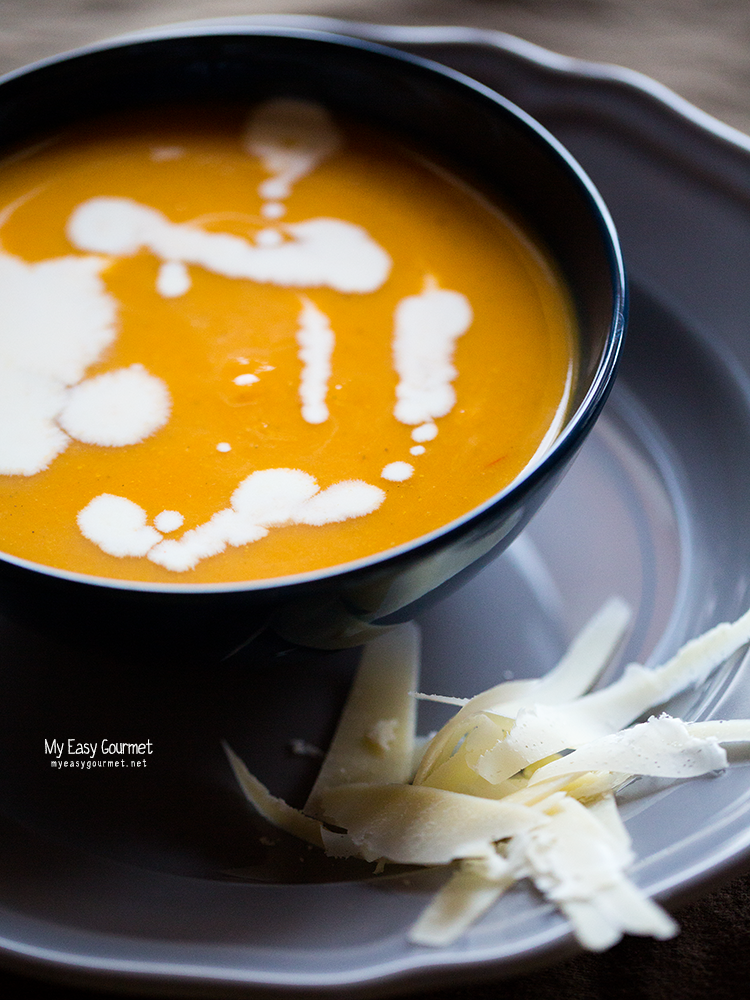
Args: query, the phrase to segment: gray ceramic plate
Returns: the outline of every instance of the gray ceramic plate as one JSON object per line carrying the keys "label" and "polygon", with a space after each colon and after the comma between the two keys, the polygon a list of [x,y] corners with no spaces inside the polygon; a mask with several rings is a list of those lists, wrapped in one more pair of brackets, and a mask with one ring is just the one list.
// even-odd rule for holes
{"label": "gray ceramic plate", "polygon": [[[212,677],[120,659],[115,648],[83,656],[4,623],[0,748],[0,955],[9,966],[82,984],[225,995],[235,992],[373,995],[512,973],[551,960],[573,948],[566,922],[525,886],[512,891],[456,946],[439,951],[408,946],[404,933],[428,897],[429,885],[418,878],[373,880],[368,868],[334,866],[263,829],[237,793],[218,744],[226,737],[274,791],[299,803],[314,776],[315,762],[287,751],[293,738],[324,746],[352,673],[353,654],[302,654],[255,647],[216,667]],[[701,114],[651,81],[625,71],[564,59],[507,36],[474,30],[377,27],[295,17],[285,23],[327,27],[396,44],[447,63],[491,85],[537,117],[571,148],[607,198],[621,233],[632,286],[632,322],[622,375],[601,420],[564,483],[524,535],[476,580],[424,619],[426,689],[466,696],[505,676],[536,675],[551,666],[572,634],[609,594],[621,593],[634,605],[637,621],[624,657],[657,662],[690,636],[750,605],[750,365],[748,257],[750,253],[750,141]],[[721,775],[671,787],[632,785],[624,807],[638,856],[634,879],[664,901],[710,881],[750,851],[750,802],[745,765]],[[52,769],[43,741],[153,741],[147,769],[119,770]],[[690,717],[750,717],[746,662],[735,662],[673,709]]]}

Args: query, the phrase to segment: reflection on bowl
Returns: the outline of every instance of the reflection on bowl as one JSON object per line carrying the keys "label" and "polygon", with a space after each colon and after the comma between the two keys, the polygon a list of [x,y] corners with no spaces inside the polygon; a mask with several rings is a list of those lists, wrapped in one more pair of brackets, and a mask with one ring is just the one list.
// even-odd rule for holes
{"label": "reflection on bowl", "polygon": [[[612,384],[624,333],[624,279],[616,236],[600,198],[575,162],[539,125],[487,88],[439,66],[368,43],[303,30],[202,27],[107,43],[15,73],[0,82],[3,143],[21,149],[49,134],[66,134],[8,165],[1,181],[6,269],[26,281],[38,260],[65,269],[66,296],[77,281],[94,295],[109,340],[78,355],[78,374],[60,376],[54,339],[40,352],[31,333],[6,366],[5,380],[37,388],[40,353],[61,402],[45,402],[44,447],[0,460],[4,528],[0,523],[0,599],[8,611],[73,637],[225,654],[267,625],[289,641],[324,649],[355,645],[455,588],[511,542],[554,487],[596,419]],[[200,306],[212,288],[238,309],[237,335],[229,319],[205,349],[222,380],[216,428],[206,408],[179,432],[189,392],[160,377],[158,346],[162,316],[186,323],[179,354],[204,321]],[[240,120],[261,200],[250,223],[232,204],[202,202],[196,191],[232,174],[208,141]],[[134,133],[163,178],[180,169],[192,182],[164,209],[151,174],[138,180],[128,152],[115,163],[111,150]],[[508,445],[502,407],[515,391],[519,399],[538,399],[547,423],[523,416],[524,435]],[[315,184],[336,170],[355,221],[335,219]],[[200,451],[207,440],[213,455],[200,482],[174,470],[170,453]],[[195,150],[173,120],[158,144],[153,129],[179,109],[201,108]],[[494,332],[506,324],[525,359],[510,391],[497,374],[512,351]],[[366,408],[381,388],[359,382],[380,363],[396,370],[381,381],[396,401]],[[8,541],[29,510],[45,527],[26,549]],[[113,298],[130,281],[150,282],[148,296],[118,313]],[[127,462],[149,453],[159,493],[151,497]],[[247,340],[253,311],[273,317],[271,340]],[[281,307],[295,301],[296,335],[279,340]],[[345,438],[344,400],[361,414],[355,440]],[[357,441],[362,442],[356,476],[328,460],[336,450],[351,463]],[[386,326],[384,346],[365,353],[362,333]],[[12,200],[13,176],[21,170],[38,186]],[[411,220],[430,199],[439,206],[420,234]],[[267,415],[282,398],[298,434]],[[51,222],[38,243],[28,243],[35,211]],[[92,166],[69,168],[73,149],[88,149]],[[517,270],[515,282],[492,268],[504,256]],[[488,398],[472,417],[466,387]],[[246,450],[260,442],[277,451],[267,460]],[[59,176],[63,194],[45,194],[47,176]],[[220,482],[219,467],[233,469],[234,492]],[[544,317],[534,353],[531,315]],[[256,421],[243,436],[226,419],[238,420]],[[577,328],[574,364],[564,331]],[[242,567],[246,549],[253,550],[257,573]],[[183,483],[179,505],[168,492],[171,480]],[[282,378],[285,363],[297,366],[298,382]],[[366,183],[345,171],[366,165]],[[425,323],[440,334],[428,343],[421,333]],[[394,437],[379,438],[383,413]],[[339,127],[345,130],[349,152],[341,155]],[[432,462],[434,484],[420,494]],[[516,287],[511,307],[499,291]],[[366,303],[356,315],[350,304],[358,296]],[[260,286],[272,291],[242,299]],[[61,299],[56,320],[66,325]]]}

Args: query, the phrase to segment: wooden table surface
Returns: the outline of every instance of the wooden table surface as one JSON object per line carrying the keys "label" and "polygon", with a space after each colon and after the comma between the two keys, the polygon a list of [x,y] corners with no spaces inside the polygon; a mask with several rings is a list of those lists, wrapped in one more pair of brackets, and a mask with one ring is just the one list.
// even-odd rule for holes
{"label": "wooden table surface", "polygon": [[[129,30],[193,18],[243,14],[312,13],[391,24],[462,24],[499,29],[568,55],[627,66],[650,75],[724,121],[750,133],[750,4],[745,0],[441,0],[283,0],[0,0],[0,72],[54,53]],[[488,1000],[502,996],[511,1000],[663,1000],[730,1000],[750,993],[750,875],[735,873],[730,880],[676,912],[683,930],[678,938],[665,943],[629,938],[604,955],[581,955],[547,969],[508,981],[473,984],[429,994],[432,1000]],[[0,974],[0,991],[8,999],[35,994],[43,1000],[79,1000],[89,993],[68,987],[36,984],[23,976]]]}

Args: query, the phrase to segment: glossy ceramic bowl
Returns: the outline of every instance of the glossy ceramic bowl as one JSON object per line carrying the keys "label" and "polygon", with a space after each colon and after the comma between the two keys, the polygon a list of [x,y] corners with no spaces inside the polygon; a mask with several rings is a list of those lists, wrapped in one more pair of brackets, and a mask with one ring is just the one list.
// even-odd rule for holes
{"label": "glossy ceramic bowl", "polygon": [[91,115],[166,101],[225,100],[253,103],[276,95],[316,99],[332,110],[385,129],[434,154],[487,195],[510,205],[555,259],[572,292],[580,331],[580,372],[567,422],[551,448],[508,488],[439,530],[371,558],[295,576],[231,584],[132,583],[65,572],[0,553],[0,602],[6,611],[71,637],[139,644],[162,655],[165,649],[224,655],[266,627],[293,642],[326,649],[355,645],[397,621],[409,619],[425,605],[458,586],[515,538],[557,483],[598,416],[613,382],[624,333],[626,288],[616,234],[601,199],[575,160],[540,126],[498,94],[452,70],[372,44],[320,32],[281,28],[201,26],[158,30],[134,39],[116,40],[46,61],[0,80],[0,143],[12,146]]}

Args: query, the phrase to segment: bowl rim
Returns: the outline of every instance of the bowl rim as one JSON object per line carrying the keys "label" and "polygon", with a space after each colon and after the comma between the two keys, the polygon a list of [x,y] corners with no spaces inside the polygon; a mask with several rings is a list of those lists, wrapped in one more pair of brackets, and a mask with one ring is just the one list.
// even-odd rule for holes
{"label": "bowl rim", "polygon": [[167,595],[241,593],[295,588],[307,584],[324,584],[329,580],[407,559],[417,549],[433,550],[450,534],[459,532],[469,522],[480,518],[491,508],[509,502],[515,489],[523,483],[532,492],[536,484],[569,453],[575,451],[597,418],[611,390],[624,343],[628,306],[627,280],[618,234],[608,207],[588,174],[562,143],[526,111],[486,85],[436,61],[370,39],[350,36],[331,30],[285,24],[229,23],[208,19],[143,29],[77,47],[33,62],[0,75],[0,87],[51,66],[118,49],[187,38],[260,36],[291,38],[361,50],[405,64],[467,89],[517,120],[556,155],[578,185],[596,223],[609,269],[612,298],[612,307],[605,343],[586,393],[544,452],[537,452],[513,480],[482,503],[436,529],[387,550],[320,569],[255,580],[191,583],[176,581],[154,582],[105,577],[51,566],[0,551],[0,565],[4,563],[51,578],[97,588]]}

